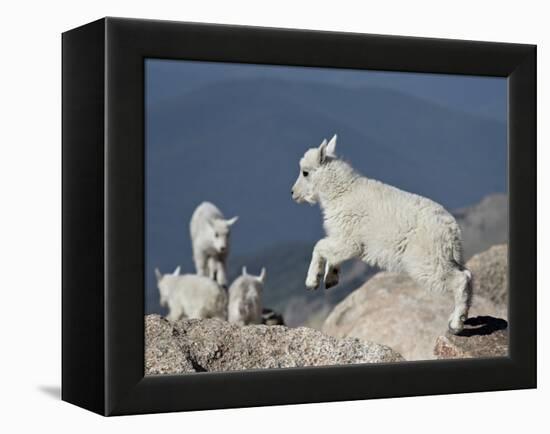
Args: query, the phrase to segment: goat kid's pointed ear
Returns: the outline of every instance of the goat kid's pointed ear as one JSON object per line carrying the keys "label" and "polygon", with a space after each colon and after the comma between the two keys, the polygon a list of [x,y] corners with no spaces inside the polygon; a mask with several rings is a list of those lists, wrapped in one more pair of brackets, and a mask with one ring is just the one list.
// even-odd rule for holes
{"label": "goat kid's pointed ear", "polygon": [[265,267],[263,267],[259,276],[258,275],[258,280],[263,283],[264,283],[266,275],[266,271]]}
{"label": "goat kid's pointed ear", "polygon": [[337,134],[334,134],[334,135],[328,143],[326,149],[326,155],[332,157],[336,157],[336,152],[335,154],[337,138]]}
{"label": "goat kid's pointed ear", "polygon": [[320,145],[318,149],[319,153],[319,163],[321,164],[326,160],[327,152],[327,141],[325,138],[322,143]]}
{"label": "goat kid's pointed ear", "polygon": [[242,275],[245,276],[248,274],[247,271],[247,270],[246,266],[243,266],[242,269]]}
{"label": "goat kid's pointed ear", "polygon": [[162,278],[162,275],[159,269],[157,268],[155,268],[155,275],[158,283]]}
{"label": "goat kid's pointed ear", "polygon": [[231,226],[236,223],[239,217],[237,216],[234,217],[228,220],[226,220],[227,225],[230,226]]}
{"label": "goat kid's pointed ear", "polygon": [[178,276],[180,273],[180,266],[177,266],[173,273],[173,276]]}

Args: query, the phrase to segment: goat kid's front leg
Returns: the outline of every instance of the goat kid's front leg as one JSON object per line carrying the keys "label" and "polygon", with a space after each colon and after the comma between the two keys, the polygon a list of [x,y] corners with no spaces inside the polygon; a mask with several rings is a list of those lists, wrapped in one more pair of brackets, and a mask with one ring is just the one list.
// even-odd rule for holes
{"label": "goat kid's front leg", "polygon": [[227,277],[226,276],[225,265],[224,260],[216,260],[216,275],[215,279],[220,286],[226,289],[227,289],[228,285]]}
{"label": "goat kid's front leg", "polygon": [[205,254],[200,253],[202,254],[195,254],[194,256],[194,260],[196,271],[197,274],[201,276],[209,276],[209,263],[208,259]]}
{"label": "goat kid's front leg", "polygon": [[216,259],[212,256],[210,256],[207,261],[207,265],[208,275],[209,278],[215,281],[217,281],[217,263]]}
{"label": "goat kid's front leg", "polygon": [[307,274],[305,284],[306,288],[313,290],[318,288],[320,283],[321,278],[324,271],[325,266],[326,262],[324,258],[320,255],[320,245],[324,240],[320,240],[315,246],[313,250],[312,257]]}
{"label": "goat kid's front leg", "polygon": [[328,261],[326,262],[324,278],[325,288],[328,289],[337,285],[339,281],[339,270],[340,272],[339,266],[331,265]]}
{"label": "goat kid's front leg", "polygon": [[318,253],[325,259],[324,278],[325,289],[329,289],[332,287],[337,285],[339,281],[340,265],[344,262],[354,257],[357,257],[360,253],[357,245],[346,240],[334,238],[325,238],[318,243]]}

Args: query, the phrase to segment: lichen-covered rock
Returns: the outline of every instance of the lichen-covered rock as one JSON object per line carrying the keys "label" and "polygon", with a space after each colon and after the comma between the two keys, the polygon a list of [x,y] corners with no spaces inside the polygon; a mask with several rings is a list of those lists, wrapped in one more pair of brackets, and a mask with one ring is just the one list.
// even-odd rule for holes
{"label": "lichen-covered rock", "polygon": [[[368,341],[372,341],[387,345],[401,354],[408,360],[425,360],[434,358],[433,347],[435,340],[448,329],[448,319],[453,307],[453,294],[428,292],[404,274],[381,272],[370,279],[361,287],[352,293],[336,306],[324,322],[322,331],[337,338],[354,337]],[[502,316],[503,310],[481,295],[474,294],[470,316],[483,315]]]}
{"label": "lichen-covered rock", "polygon": [[486,316],[471,318],[466,321],[464,330],[458,335],[446,334],[437,338],[434,350],[434,354],[438,359],[463,358],[502,357],[508,355],[508,338],[507,323],[504,319],[500,319]]}
{"label": "lichen-covered rock", "polygon": [[182,356],[180,347],[176,338],[177,333],[173,328],[169,326],[169,322],[158,315],[149,315],[145,317],[145,372],[151,374],[166,374],[186,372],[193,372],[194,368],[190,359]]}
{"label": "lichen-covered rock", "polygon": [[145,371],[146,375],[157,374],[175,374],[187,372],[223,371],[253,369],[298,367],[363,363],[395,362],[404,360],[400,355],[387,346],[360,341],[356,339],[338,339],[326,335],[316,330],[303,327],[292,329],[282,326],[253,325],[241,327],[216,319],[192,320],[182,320],[172,323],[157,315],[147,315],[145,319]]}
{"label": "lichen-covered rock", "polygon": [[472,273],[474,294],[480,295],[493,301],[496,305],[505,310],[508,302],[508,251],[507,244],[503,244],[494,246],[487,250],[474,256],[467,262],[466,266]]}

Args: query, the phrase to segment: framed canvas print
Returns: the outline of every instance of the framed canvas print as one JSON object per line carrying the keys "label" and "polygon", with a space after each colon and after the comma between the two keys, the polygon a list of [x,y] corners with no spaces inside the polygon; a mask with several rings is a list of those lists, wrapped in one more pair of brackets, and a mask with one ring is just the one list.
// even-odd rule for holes
{"label": "framed canvas print", "polygon": [[63,33],[63,334],[62,399],[103,415],[113,415],[513,389],[536,387],[536,47],[525,45],[106,18]]}

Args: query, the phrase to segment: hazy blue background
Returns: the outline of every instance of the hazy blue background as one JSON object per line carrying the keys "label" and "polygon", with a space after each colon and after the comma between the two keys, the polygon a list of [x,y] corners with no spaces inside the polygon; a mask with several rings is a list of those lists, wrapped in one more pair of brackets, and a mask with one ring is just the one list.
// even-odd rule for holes
{"label": "hazy blue background", "polygon": [[474,204],[489,194],[506,191],[507,132],[507,81],[502,78],[329,69],[160,60],[148,59],[146,67],[146,312],[160,312],[153,270],[156,265],[164,272],[170,272],[179,264],[184,272],[194,272],[188,225],[193,209],[205,199],[214,202],[228,218],[237,215],[241,218],[233,229],[230,262],[231,276],[243,265],[252,265],[251,273],[262,264],[268,268],[268,289],[271,295],[284,289],[269,286],[281,272],[297,264],[296,276],[305,279],[305,264],[314,242],[323,235],[319,208],[295,204],[290,198],[290,189],[298,173],[298,161],[305,150],[338,132],[337,152],[363,174],[432,198],[452,210]]}

